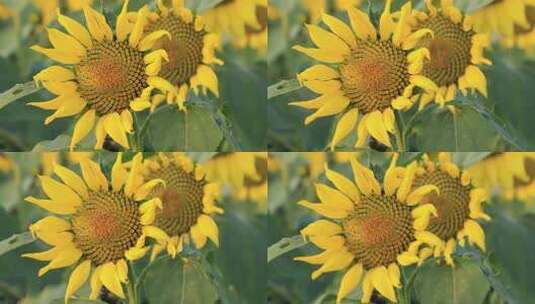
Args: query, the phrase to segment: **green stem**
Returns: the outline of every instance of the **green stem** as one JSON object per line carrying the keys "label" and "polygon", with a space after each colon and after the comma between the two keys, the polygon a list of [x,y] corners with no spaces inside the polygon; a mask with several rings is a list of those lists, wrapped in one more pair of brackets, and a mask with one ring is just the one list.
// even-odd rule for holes
{"label": "green stem", "polygon": [[132,150],[135,152],[142,151],[143,149],[142,136],[141,138],[140,133],[137,115],[136,113],[133,113],[133,122],[134,132],[131,137],[132,141]]}
{"label": "green stem", "polygon": [[129,280],[127,286],[127,303],[130,304],[137,304],[141,303],[139,301],[138,294],[136,286],[137,286],[137,279],[132,265],[129,261],[128,265],[129,271]]}
{"label": "green stem", "polygon": [[405,143],[404,139],[402,135],[404,130],[403,121],[400,114],[396,112],[396,119],[395,134],[397,152],[404,152],[405,150]]}
{"label": "green stem", "polygon": [[243,150],[239,141],[235,136],[233,131],[227,118],[218,106],[212,102],[201,101],[197,101],[194,103],[207,109],[211,115],[212,119],[216,124],[231,147],[233,151],[238,152]]}

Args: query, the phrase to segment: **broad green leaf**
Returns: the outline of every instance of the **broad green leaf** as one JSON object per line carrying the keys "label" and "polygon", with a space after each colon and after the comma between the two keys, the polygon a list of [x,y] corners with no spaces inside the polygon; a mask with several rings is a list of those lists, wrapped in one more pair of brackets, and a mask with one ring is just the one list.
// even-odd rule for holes
{"label": "broad green leaf", "polygon": [[456,108],[456,115],[447,110],[434,109],[423,114],[413,128],[413,133],[408,135],[411,150],[417,149],[420,151],[432,152],[433,151],[493,151],[501,138],[494,129],[479,113],[468,107]]}
{"label": "broad green leaf", "polygon": [[478,265],[472,261],[463,259],[458,259],[454,268],[443,264],[427,263],[421,266],[416,275],[413,286],[413,290],[418,303],[433,304],[462,304],[467,303],[479,304],[483,302],[489,290],[490,286],[486,278],[481,271]]}
{"label": "broad green leaf", "polygon": [[533,288],[532,277],[535,272],[535,215],[518,213],[518,209],[522,209],[524,203],[510,203],[495,204],[489,209],[492,220],[484,225],[487,238],[487,249],[490,255],[490,260],[491,264],[495,269],[496,275],[493,279],[504,285],[505,290],[510,294],[510,298],[504,298],[511,304],[516,304],[531,303],[535,297],[535,289]]}
{"label": "broad green leaf", "polygon": [[223,137],[218,127],[214,122],[208,112],[201,108],[195,107],[189,109],[187,113],[181,112],[175,107],[167,107],[154,114],[147,127],[147,137],[145,141],[149,142],[152,147],[155,151],[215,151]]}
{"label": "broad green leaf", "polygon": [[267,267],[266,260],[266,249],[267,245],[266,236],[268,229],[265,215],[254,215],[257,207],[251,204],[245,205],[239,205],[232,203],[224,206],[225,214],[216,220],[218,224],[220,232],[220,248],[213,251],[214,259],[214,265],[220,269],[222,276],[222,282],[227,289],[236,291],[239,297],[241,303],[264,303],[266,298]]}
{"label": "broad green leaf", "polygon": [[300,234],[295,236],[284,238],[269,247],[268,250],[267,261],[268,263],[280,256],[288,252],[301,247],[307,244],[307,243]]}
{"label": "broad green leaf", "polygon": [[185,260],[178,257],[174,259],[166,258],[156,260],[148,267],[146,275],[142,283],[146,296],[150,303],[175,304],[194,304],[215,303],[218,298],[214,287],[204,271],[200,267],[198,263],[192,260]]}
{"label": "broad green leaf", "polygon": [[4,255],[5,254],[22,246],[32,243],[34,240],[30,232],[23,232],[25,233],[16,234],[4,240],[0,241],[0,256]]}

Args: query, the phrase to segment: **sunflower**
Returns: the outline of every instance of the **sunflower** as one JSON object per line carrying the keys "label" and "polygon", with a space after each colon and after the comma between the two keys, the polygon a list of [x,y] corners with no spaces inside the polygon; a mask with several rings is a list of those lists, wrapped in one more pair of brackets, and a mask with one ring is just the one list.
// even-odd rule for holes
{"label": "sunflower", "polygon": [[526,17],[527,23],[524,25],[516,25],[514,29],[514,34],[508,37],[504,37],[504,44],[509,47],[515,46],[519,48],[523,49],[527,51],[531,51],[535,45],[535,0],[532,6],[528,6],[525,8],[526,12]]}
{"label": "sunflower", "polygon": [[158,12],[149,12],[145,32],[151,35],[164,31],[170,34],[170,39],[163,37],[156,42],[155,47],[163,49],[168,54],[167,61],[161,67],[161,76],[165,79],[166,95],[162,94],[155,95],[151,102],[146,100],[138,105],[137,110],[142,110],[150,107],[152,111],[164,101],[177,104],[180,110],[185,110],[185,101],[190,88],[197,94],[210,92],[219,97],[219,85],[217,76],[210,65],[215,64],[223,65],[222,61],[215,56],[215,51],[219,46],[219,35],[205,31],[204,22],[200,16],[196,16],[188,9],[184,7],[183,1],[174,1],[170,9],[161,0],[157,2]]}
{"label": "sunflower", "polygon": [[485,189],[490,193],[496,190],[500,190],[499,194],[509,200],[515,199],[526,200],[535,197],[535,153],[531,152],[513,152],[509,153],[501,153],[493,154],[471,166],[468,170],[472,177],[474,184]]}
{"label": "sunflower", "polygon": [[217,4],[212,8],[208,9],[203,15],[207,27],[210,31],[221,34],[226,33],[230,34],[233,39],[241,39],[247,35],[247,28],[260,30],[262,27],[261,20],[258,19],[257,11],[258,6],[264,7],[268,5],[266,0],[223,0]]}
{"label": "sunflower", "polygon": [[[452,162],[448,153],[439,153],[438,164],[430,160],[428,155],[424,155],[423,164],[418,168],[414,182],[416,187],[426,184],[435,186],[439,191],[427,194],[420,202],[424,204],[428,203],[433,205],[437,210],[438,216],[430,220],[428,230],[440,238],[443,244],[434,248],[434,256],[445,256],[446,263],[453,266],[453,260],[451,256],[458,242],[463,247],[467,237],[469,244],[474,244],[485,252],[485,234],[477,219],[490,220],[490,218],[481,208],[482,203],[486,200],[487,194],[484,189],[473,186],[468,171],[462,171]],[[432,255],[432,248],[424,248],[420,253],[425,256]]]}
{"label": "sunflower", "polygon": [[498,33],[506,37],[512,37],[515,33],[515,28],[530,28],[529,23],[526,17],[526,11],[529,6],[535,6],[535,0],[493,0],[490,4],[479,9],[479,10],[472,14],[474,27],[477,32],[485,32]]}
{"label": "sunflower", "polygon": [[261,206],[267,202],[267,152],[249,152],[237,153],[225,152],[223,153],[218,153],[204,164],[204,169],[206,170],[207,178],[210,180],[216,181],[222,185],[226,185],[230,186],[233,196],[240,200],[250,200],[257,203]]}
{"label": "sunflower", "polygon": [[294,49],[320,61],[333,65],[333,67],[322,64],[315,65],[298,75],[298,79],[305,87],[322,96],[312,100],[292,103],[290,104],[317,111],[305,119],[306,125],[321,117],[341,114],[331,144],[331,150],[354,129],[361,113],[361,118],[357,128],[357,147],[363,146],[368,134],[384,145],[391,147],[390,134],[395,132],[395,109],[403,109],[412,104],[411,98],[416,86],[433,93],[438,87],[428,78],[421,74],[424,60],[429,57],[429,52],[425,47],[415,48],[420,39],[430,33],[430,29],[421,29],[412,33],[408,21],[412,10],[410,2],[403,6],[396,24],[390,12],[391,0],[386,2],[378,31],[372,24],[367,14],[351,6],[347,11],[353,30],[341,20],[326,14],[322,14],[322,19],[332,32],[323,29],[315,25],[307,25],[311,39],[319,48],[307,48],[295,45]]}
{"label": "sunflower", "polygon": [[219,246],[219,231],[217,225],[211,216],[216,213],[222,214],[223,210],[215,205],[215,201],[219,195],[219,184],[207,182],[202,166],[196,165],[188,158],[179,152],[171,155],[161,154],[145,161],[143,167],[143,177],[148,180],[157,179],[162,180],[165,184],[158,185],[150,192],[149,197],[159,199],[162,203],[162,209],[155,212],[154,225],[163,230],[169,236],[164,239],[159,240],[158,244],[153,246],[152,259],[165,249],[173,258],[182,251],[183,244],[191,238],[195,247],[199,249],[203,248],[209,238],[216,246]]}
{"label": "sunflower", "polygon": [[419,203],[426,194],[436,191],[436,186],[424,185],[410,192],[417,164],[413,163],[406,167],[397,167],[395,155],[386,173],[383,187],[379,184],[372,171],[360,164],[354,157],[351,161],[355,183],[337,172],[326,169],[326,176],[336,188],[321,184],[316,184],[316,193],[322,203],[312,203],[304,200],[298,203],[331,220],[319,219],[301,230],[302,235],[324,251],[318,255],[296,258],[296,260],[322,266],[311,274],[314,280],[324,273],[344,270],[348,268],[341,281],[337,297],[337,304],[355,289],[362,278],[362,303],[368,303],[374,289],[392,302],[396,302],[395,288],[401,288],[399,267],[421,262],[422,258],[417,255],[418,247],[423,244],[439,244],[440,240],[426,229],[427,224],[436,211],[432,204],[423,204],[415,208],[410,207]]}
{"label": "sunflower", "polygon": [[472,30],[472,18],[463,16],[459,9],[455,7],[452,0],[441,0],[441,7],[437,9],[430,0],[425,0],[429,13],[422,12],[414,14],[411,22],[416,29],[428,28],[435,34],[421,39],[418,45],[427,48],[430,54],[430,60],[424,61],[423,74],[439,86],[438,91],[423,95],[420,101],[420,109],[433,100],[442,105],[455,99],[458,87],[465,96],[468,89],[474,89],[487,97],[487,79],[477,65],[485,64],[492,65],[491,61],[485,58],[483,54],[484,48],[490,46],[490,38],[488,34],[479,34]]}
{"label": "sunflower", "polygon": [[124,298],[122,284],[128,280],[128,270],[127,261],[137,260],[145,255],[149,248],[144,246],[146,237],[160,239],[165,233],[151,224],[156,208],[161,205],[160,199],[145,200],[153,187],[162,183],[162,180],[153,180],[141,185],[134,185],[142,163],[141,154],[134,156],[132,169],[128,174],[122,163],[122,155],[118,154],[117,159],[112,169],[110,183],[102,172],[98,164],[88,159],[81,160],[80,166],[83,179],[72,171],[59,165],[55,165],[54,172],[61,181],[48,176],[39,176],[42,188],[48,199],[40,199],[27,196],[26,201],[57,215],[48,216],[31,225],[30,230],[34,237],[54,247],[43,252],[25,254],[22,256],[50,263],[40,269],[38,275],[42,276],[51,270],[76,265],[69,278],[65,295],[65,303],[88,279],[92,270],[90,299],[96,299],[103,285],[118,297]]}
{"label": "sunflower", "polygon": [[249,47],[256,50],[261,54],[265,55],[267,51],[268,37],[268,8],[267,1],[264,1],[263,5],[259,4],[256,7],[256,14],[259,26],[255,28],[246,24],[246,32],[245,36],[237,38],[235,43],[238,47],[242,48]]}
{"label": "sunflower", "polygon": [[47,56],[53,60],[69,66],[65,67],[57,65],[48,68],[35,75],[34,79],[52,93],[59,96],[49,101],[29,104],[37,107],[56,111],[44,121],[47,125],[56,119],[83,113],[75,125],[70,147],[74,149],[75,145],[88,135],[96,121],[96,149],[101,149],[107,134],[124,148],[129,148],[127,133],[133,132],[133,119],[130,108],[147,99],[154,88],[165,88],[165,81],[157,76],[162,62],[167,56],[163,50],[154,51],[145,56],[145,52],[149,50],[158,39],[170,34],[164,31],[158,31],[144,37],[142,33],[146,21],[147,7],[142,8],[138,14],[134,24],[129,22],[127,9],[128,1],[126,1],[117,20],[116,35],[114,35],[104,16],[87,5],[83,9],[87,25],[87,29],[73,19],[58,13],[58,21],[66,30],[68,34],[55,29],[48,29],[48,35],[53,48],[45,48],[33,45],[32,49]]}

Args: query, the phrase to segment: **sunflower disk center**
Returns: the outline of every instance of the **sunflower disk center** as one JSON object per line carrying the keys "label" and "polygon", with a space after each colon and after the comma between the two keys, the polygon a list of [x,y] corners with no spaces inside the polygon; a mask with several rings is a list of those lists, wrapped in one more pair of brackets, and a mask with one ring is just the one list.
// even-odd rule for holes
{"label": "sunflower disk center", "polygon": [[82,98],[86,100],[91,108],[96,110],[100,116],[114,112],[120,112],[128,108],[131,101],[140,96],[143,89],[147,86],[146,82],[147,78],[145,74],[145,66],[142,53],[132,48],[125,42],[98,42],[94,41],[94,47],[88,50],[85,58],[75,66],[75,72],[78,83],[78,90]]}
{"label": "sunflower disk center", "polygon": [[156,21],[149,24],[147,30],[149,33],[157,30],[167,30],[171,35],[171,41],[166,37],[162,38],[155,46],[155,48],[163,48],[168,54],[170,61],[162,66],[161,75],[173,84],[180,85],[188,82],[192,76],[196,75],[197,69],[203,62],[203,52],[205,31],[196,31],[193,23],[186,23],[172,13],[165,17],[161,17]]}
{"label": "sunflower disk center", "polygon": [[414,231],[412,227],[412,219],[411,212],[409,207],[398,202],[395,197],[377,196],[364,196],[351,214],[344,220],[343,225],[347,248],[366,269],[371,269],[378,266],[387,266],[397,260],[397,256],[406,250],[414,239]]}
{"label": "sunflower disk center", "polygon": [[134,246],[141,235],[141,230],[140,216],[137,203],[126,197],[122,193],[108,192],[90,192],[89,198],[82,206],[78,208],[72,219],[72,228],[74,235],[74,242],[87,258],[98,265],[110,262],[114,262],[124,257],[125,251]]}
{"label": "sunflower disk center", "polygon": [[454,178],[444,172],[438,170],[433,172],[427,173],[415,179],[415,187],[431,184],[437,186],[441,192],[438,196],[436,192],[432,192],[422,199],[422,203],[430,203],[434,205],[438,213],[438,217],[432,217],[427,230],[435,234],[445,241],[456,236],[458,231],[462,230],[465,222],[469,216],[470,188],[462,185],[458,178]]}
{"label": "sunflower disk center", "polygon": [[355,48],[339,68],[342,82],[342,89],[345,96],[349,98],[361,112],[367,113],[388,108],[392,100],[402,95],[403,91],[410,84],[409,74],[407,70],[408,64],[405,51],[396,47],[389,41],[375,41],[361,40],[358,47]]}
{"label": "sunflower disk center", "polygon": [[196,224],[198,218],[201,214],[203,209],[204,181],[197,181],[192,174],[185,171],[181,168],[174,164],[170,164],[168,167],[163,167],[157,171],[151,173],[149,179],[158,178],[163,179],[166,184],[165,188],[161,186],[154,189],[152,195],[158,197],[162,200],[163,210],[158,210],[156,216],[155,225],[163,230],[171,236],[180,235],[189,231],[192,226]]}
{"label": "sunflower disk center", "polygon": [[457,82],[460,77],[464,75],[466,68],[470,65],[471,59],[472,38],[474,35],[474,31],[464,31],[460,24],[456,24],[448,18],[440,14],[430,18],[421,24],[421,28],[430,28],[434,33],[434,38],[422,39],[421,46],[429,48],[431,59],[424,65],[423,74],[435,82],[438,86],[448,86]]}

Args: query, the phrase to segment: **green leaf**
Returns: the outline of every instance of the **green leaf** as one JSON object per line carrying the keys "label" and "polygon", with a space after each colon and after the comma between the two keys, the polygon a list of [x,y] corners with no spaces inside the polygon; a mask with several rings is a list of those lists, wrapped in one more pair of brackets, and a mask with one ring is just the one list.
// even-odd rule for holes
{"label": "green leaf", "polygon": [[146,296],[150,303],[175,304],[194,304],[215,303],[218,297],[214,287],[204,271],[200,267],[198,263],[192,260],[178,258],[174,259],[167,257],[166,258],[158,259],[148,266],[146,274],[142,283],[143,284]]}
{"label": "green leaf", "polygon": [[509,202],[501,205],[493,204],[489,211],[492,220],[484,225],[485,233],[487,237],[487,251],[489,252],[491,265],[494,267],[495,275],[494,279],[498,281],[505,286],[506,292],[510,293],[510,297],[506,294],[501,296],[511,304],[532,303],[535,298],[535,290],[533,287],[533,273],[535,273],[535,215],[518,213],[515,209],[524,209],[523,203],[513,203]]}
{"label": "green leaf", "polygon": [[214,259],[214,266],[220,269],[222,276],[221,280],[227,290],[233,291],[237,292],[240,301],[230,303],[264,303],[266,298],[267,267],[266,260],[266,249],[267,245],[266,236],[268,229],[265,215],[253,215],[256,210],[256,206],[249,204],[239,204],[232,203],[224,206],[225,211],[224,215],[216,219],[220,232],[220,248],[213,251]]}
{"label": "green leaf", "polygon": [[483,302],[489,290],[490,286],[488,282],[477,264],[472,261],[465,259],[458,259],[454,268],[446,265],[438,265],[434,263],[427,263],[421,266],[416,275],[413,286],[415,296],[419,303],[432,304],[462,304],[467,303],[479,304]]}
{"label": "green leaf", "polygon": [[34,240],[30,232],[23,232],[25,233],[16,234],[4,240],[0,241],[0,256],[4,255],[5,254],[22,246],[32,243]]}
{"label": "green leaf", "polygon": [[430,111],[426,111],[425,115],[421,115],[417,123],[414,124],[413,130],[413,136],[408,136],[411,148],[421,151],[494,151],[497,144],[500,138],[494,128],[480,114],[470,107],[466,106],[467,107],[457,108],[455,116],[449,110],[445,110],[436,108]]}
{"label": "green leaf", "polygon": [[147,135],[152,148],[157,151],[215,151],[223,137],[218,127],[211,118],[210,113],[203,109],[198,107],[193,107],[186,113],[180,111],[175,107],[166,107],[154,114],[147,127]]}
{"label": "green leaf", "polygon": [[298,80],[296,79],[292,79],[288,80],[283,80],[279,82],[268,87],[268,99],[272,99],[272,98],[292,92],[301,88],[302,87]]}
{"label": "green leaf", "polygon": [[286,253],[306,245],[307,243],[301,235],[296,235],[296,236],[284,238],[272,245],[268,248],[268,252],[267,259],[268,263],[280,256]]}
{"label": "green leaf", "polygon": [[53,140],[47,141],[43,141],[37,144],[32,150],[32,152],[38,152],[59,151],[65,151],[69,149],[69,146],[71,141],[71,137],[67,135],[62,134],[57,137]]}

